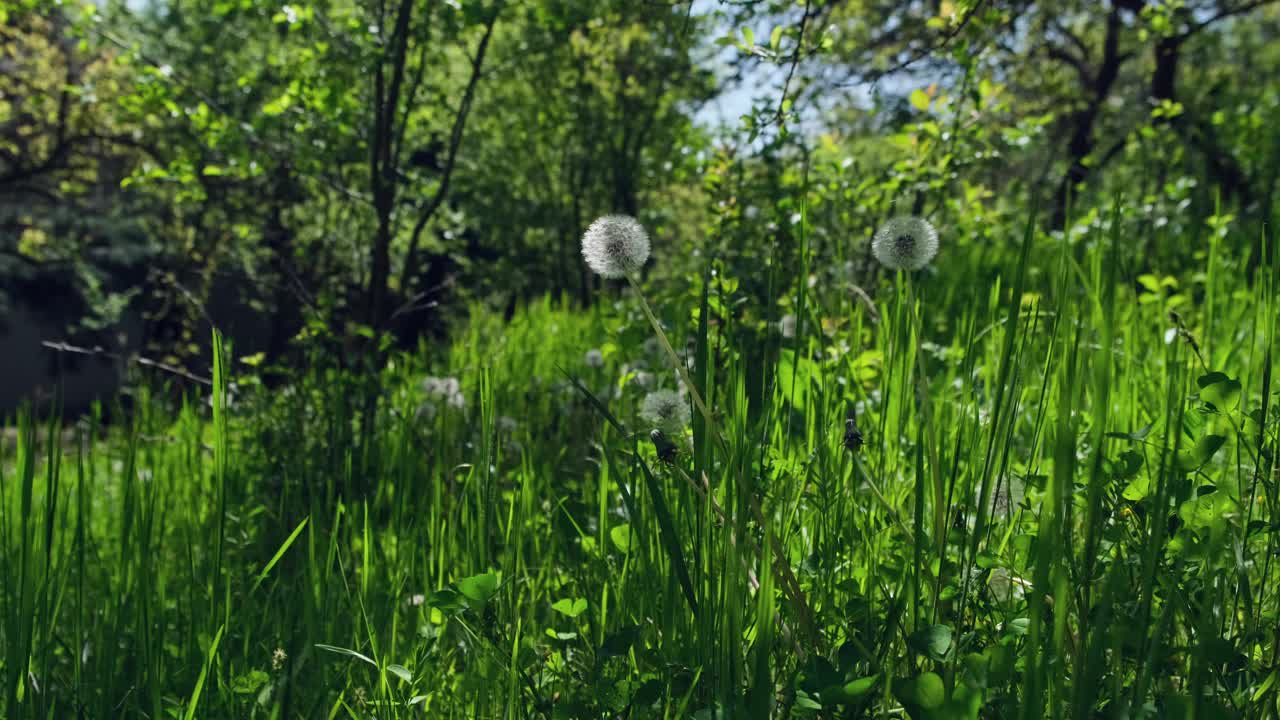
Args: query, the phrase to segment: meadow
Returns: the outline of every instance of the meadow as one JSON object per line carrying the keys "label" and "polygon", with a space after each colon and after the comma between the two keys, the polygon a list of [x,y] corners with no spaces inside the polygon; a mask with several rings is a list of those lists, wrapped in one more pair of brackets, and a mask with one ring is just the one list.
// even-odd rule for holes
{"label": "meadow", "polygon": [[394,355],[375,378],[338,369],[321,351],[284,382],[270,380],[219,340],[208,388],[157,377],[82,418],[18,416],[16,441],[0,457],[0,607],[6,718],[322,718],[1268,718],[1280,711],[1280,513],[1275,348],[1280,265],[1251,262],[1251,243],[1208,231],[1195,238],[1194,262],[1162,268],[1154,230],[1137,231],[1122,200],[1084,233],[1043,233],[1033,220],[997,231],[998,242],[961,242],[939,223],[936,258],[917,269],[880,267],[858,286],[847,268],[868,259],[872,227],[818,259],[805,238],[813,218],[800,216],[800,264],[762,256],[757,268],[784,303],[760,307],[709,264],[681,281],[626,265],[587,311],[548,298],[522,304],[509,320],[477,304],[449,342]]}

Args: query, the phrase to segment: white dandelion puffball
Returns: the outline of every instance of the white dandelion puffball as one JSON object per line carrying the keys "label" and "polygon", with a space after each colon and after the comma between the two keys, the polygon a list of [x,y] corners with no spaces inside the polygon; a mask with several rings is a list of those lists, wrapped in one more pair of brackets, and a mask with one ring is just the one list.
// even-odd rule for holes
{"label": "white dandelion puffball", "polygon": [[887,268],[898,270],[919,270],[929,263],[938,251],[938,238],[937,231],[927,220],[917,217],[899,217],[887,221],[874,235],[872,249],[877,260]]}
{"label": "white dandelion puffball", "polygon": [[643,419],[658,428],[666,431],[675,432],[682,431],[689,423],[691,419],[691,412],[687,401],[677,392],[670,390],[657,390],[646,395],[643,402],[640,413]]}
{"label": "white dandelion puffball", "polygon": [[590,349],[585,353],[584,362],[589,368],[601,368],[604,364],[604,360],[602,352],[598,349]]}
{"label": "white dandelion puffball", "polygon": [[451,395],[460,393],[461,388],[459,380],[453,377],[439,377],[429,376],[423,379],[422,385],[424,392],[428,395],[438,397],[447,397]]}
{"label": "white dandelion puffball", "polygon": [[[440,377],[428,376],[423,380],[422,387],[427,396],[445,400],[448,407],[463,409],[466,405],[465,396],[462,392],[459,380],[453,377]],[[432,405],[430,417],[434,417],[436,407]]]}
{"label": "white dandelion puffball", "polygon": [[582,238],[582,254],[589,267],[604,278],[620,278],[639,270],[649,258],[650,242],[646,230],[635,218],[624,215],[606,215],[592,222]]}
{"label": "white dandelion puffball", "polygon": [[988,585],[993,595],[1002,603],[1008,603],[1024,598],[1028,582],[1012,574],[1009,570],[1002,568],[993,568],[988,577]]}
{"label": "white dandelion puffball", "polygon": [[783,338],[792,339],[796,336],[797,323],[797,319],[795,315],[791,314],[786,314],[779,321],[779,329]]}

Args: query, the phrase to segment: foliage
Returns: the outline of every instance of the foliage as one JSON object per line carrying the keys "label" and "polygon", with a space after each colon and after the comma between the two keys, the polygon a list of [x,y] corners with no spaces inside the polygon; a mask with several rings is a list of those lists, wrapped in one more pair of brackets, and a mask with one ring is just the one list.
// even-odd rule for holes
{"label": "foliage", "polygon": [[[880,277],[865,303],[850,303],[846,286],[779,273],[802,315],[791,337],[758,325],[756,309],[726,277],[692,290],[700,309],[662,301],[655,310],[672,338],[689,338],[695,377],[716,413],[651,444],[642,416],[649,387],[680,387],[632,297],[581,314],[546,299],[504,319],[477,305],[447,351],[392,356],[380,384],[387,394],[371,424],[358,406],[363,381],[320,352],[281,389],[262,386],[245,363],[218,363],[212,391],[140,397],[129,423],[106,427],[97,414],[80,421],[65,452],[28,416],[3,464],[4,640],[8,715],[115,714],[308,717],[331,712],[350,717],[861,717],[903,707],[912,718],[1159,716],[1263,717],[1276,709],[1277,394],[1273,382],[1279,267],[1266,267],[1252,289],[1238,283],[1250,258],[1215,241],[1201,271],[1132,275],[1141,243],[1121,242],[1121,205],[1108,228],[1080,240],[1006,227],[985,254],[943,236],[939,263],[916,276]],[[845,417],[855,417],[865,443],[846,445]],[[656,297],[683,297],[672,278],[650,287]]]}
{"label": "foliage", "polygon": [[[322,0],[287,4],[226,0],[78,5],[0,0],[0,276],[13,300],[49,309],[53,290],[75,302],[65,314],[95,328],[134,312],[147,318],[151,359],[117,402],[62,418],[22,412],[0,450],[0,665],[5,717],[148,717],[913,718],[1271,717],[1280,710],[1280,511],[1275,343],[1280,266],[1272,235],[1280,176],[1276,3],[1215,0],[635,3],[594,0]],[[610,212],[637,216],[652,240],[651,262],[617,283],[591,276],[578,243],[591,219]],[[924,216],[938,231],[938,255],[918,271],[886,271],[871,252],[875,228],[900,215]],[[740,125],[712,128],[704,112],[738,82]]]}

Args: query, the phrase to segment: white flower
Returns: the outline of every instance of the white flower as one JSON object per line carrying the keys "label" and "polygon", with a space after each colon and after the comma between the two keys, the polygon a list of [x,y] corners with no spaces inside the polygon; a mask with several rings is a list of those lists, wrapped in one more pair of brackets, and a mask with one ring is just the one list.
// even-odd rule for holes
{"label": "white flower", "polygon": [[787,314],[782,317],[778,323],[781,334],[784,338],[790,339],[795,338],[797,326],[797,319],[795,315],[791,314]]}
{"label": "white flower", "polygon": [[1020,506],[1025,499],[1025,486],[1023,482],[1014,478],[1006,485],[1001,487],[992,500],[992,514],[995,519],[1003,520],[1009,515],[1010,511]]}
{"label": "white flower", "polygon": [[662,430],[673,432],[682,431],[689,423],[691,419],[691,413],[688,403],[679,393],[669,390],[658,390],[645,395],[640,414],[643,419]]}
{"label": "white flower", "polygon": [[584,359],[585,364],[591,368],[598,368],[603,367],[604,361],[602,352],[598,349],[591,349],[586,352]]}
{"label": "white flower", "polygon": [[446,377],[440,378],[432,376],[425,377],[422,384],[424,392],[428,395],[438,397],[447,397],[460,392],[460,383],[456,378],[450,377]]}
{"label": "white flower", "polygon": [[928,264],[938,252],[938,236],[936,230],[927,220],[917,217],[900,217],[889,220],[876,233],[873,239],[872,249],[875,256],[880,263],[890,269],[917,270]]}
{"label": "white flower", "polygon": [[993,568],[988,576],[988,585],[992,593],[999,602],[1006,603],[1022,599],[1025,595],[1025,589],[1030,584],[1003,568]]}
{"label": "white flower", "polygon": [[[453,377],[440,378],[429,376],[423,379],[423,390],[428,396],[443,399],[449,407],[462,408],[466,407],[466,399],[462,392],[459,380]],[[419,409],[420,416],[425,414],[428,421],[435,416],[435,406],[427,403]],[[430,411],[426,409],[425,405],[431,405]]]}
{"label": "white flower", "polygon": [[650,252],[650,243],[648,235],[643,226],[634,218],[624,215],[606,215],[596,220],[589,226],[582,239],[582,254],[589,267],[604,278],[619,278],[639,270],[647,260]]}

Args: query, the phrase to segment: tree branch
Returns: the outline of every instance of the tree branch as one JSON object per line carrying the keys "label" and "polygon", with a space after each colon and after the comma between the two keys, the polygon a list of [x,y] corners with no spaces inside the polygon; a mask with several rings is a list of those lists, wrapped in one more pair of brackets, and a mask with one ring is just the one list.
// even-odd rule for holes
{"label": "tree branch", "polygon": [[423,230],[445,200],[462,142],[468,116],[482,72],[483,65],[494,29],[505,3],[500,1],[486,23],[484,31],[471,62],[471,72],[452,126],[446,160],[440,176],[439,184],[431,198],[421,209],[412,231],[404,265],[402,269],[400,287],[407,290],[409,281],[417,272],[417,254]]}

